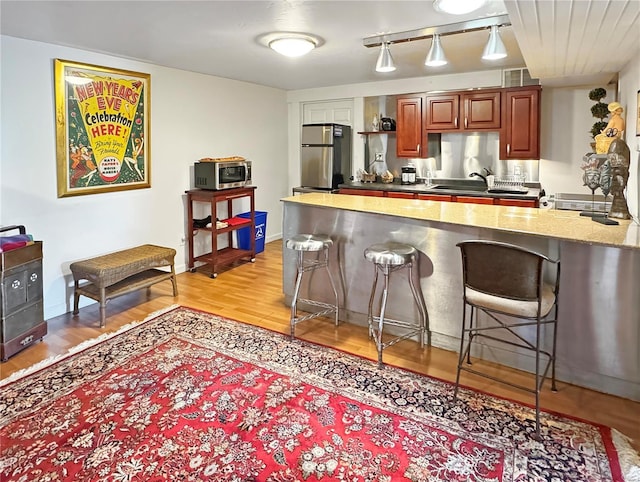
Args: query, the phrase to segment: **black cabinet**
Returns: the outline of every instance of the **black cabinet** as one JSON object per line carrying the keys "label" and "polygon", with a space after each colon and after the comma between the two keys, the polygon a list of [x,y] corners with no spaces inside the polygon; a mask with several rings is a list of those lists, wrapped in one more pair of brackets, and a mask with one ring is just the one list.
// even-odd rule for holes
{"label": "black cabinet", "polygon": [[[43,315],[42,255],[42,241],[35,241],[34,244],[0,253],[0,357],[4,362],[11,356],[43,338],[47,331],[47,325]],[[24,234],[24,228],[20,231]]]}

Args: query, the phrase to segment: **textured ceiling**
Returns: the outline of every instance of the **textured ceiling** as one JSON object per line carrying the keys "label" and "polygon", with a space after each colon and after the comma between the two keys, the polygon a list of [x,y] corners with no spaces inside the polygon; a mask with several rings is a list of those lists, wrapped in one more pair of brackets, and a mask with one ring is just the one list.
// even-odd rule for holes
{"label": "textured ceiling", "polygon": [[[634,56],[640,55],[640,0],[535,0],[491,1],[481,11],[461,16],[450,16],[434,11],[431,1],[158,1],[2,1],[0,5],[0,32],[5,35],[109,54],[176,68],[291,90],[443,74],[527,66],[533,77],[539,77],[543,84],[568,85],[606,83]],[[376,73],[374,67],[379,49],[363,47],[364,37],[446,24],[505,13],[509,13],[513,26],[500,29],[510,56],[498,62],[481,61],[480,56],[488,35],[487,30],[443,37],[442,43],[450,62],[446,67],[428,69],[423,63],[431,41],[425,40],[393,45],[391,51],[398,70],[387,74]],[[260,37],[274,31],[293,31],[311,33],[321,37],[322,45],[304,57],[293,59],[282,57],[260,43]]]}

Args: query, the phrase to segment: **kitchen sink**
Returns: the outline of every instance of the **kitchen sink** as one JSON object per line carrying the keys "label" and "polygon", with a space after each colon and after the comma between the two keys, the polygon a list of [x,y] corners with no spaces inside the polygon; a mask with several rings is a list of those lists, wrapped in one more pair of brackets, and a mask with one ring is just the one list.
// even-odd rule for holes
{"label": "kitchen sink", "polygon": [[450,185],[442,184],[440,185],[431,186],[431,189],[441,190],[460,191],[487,192],[487,187],[483,185]]}

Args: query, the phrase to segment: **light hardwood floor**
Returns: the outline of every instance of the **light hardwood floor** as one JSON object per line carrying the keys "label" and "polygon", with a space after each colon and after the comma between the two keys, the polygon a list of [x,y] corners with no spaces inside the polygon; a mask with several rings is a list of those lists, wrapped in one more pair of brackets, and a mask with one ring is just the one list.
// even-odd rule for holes
{"label": "light hardwood floor", "polygon": [[[241,262],[222,270],[216,279],[211,279],[205,272],[178,274],[179,297],[173,298],[170,283],[166,282],[155,285],[148,291],[144,290],[112,300],[107,305],[107,324],[102,330],[99,326],[99,312],[97,303],[83,308],[77,317],[67,314],[48,320],[48,333],[44,340],[15,355],[0,365],[0,379],[51,356],[65,353],[69,348],[107,332],[116,331],[125,324],[143,319],[152,312],[177,304],[195,308],[285,333],[289,330],[289,309],[284,303],[282,289],[282,241],[268,242],[263,253],[258,254],[255,263]],[[640,452],[640,403],[558,382],[558,393],[552,393],[546,382],[541,397],[541,408],[613,427],[632,439],[634,448]],[[416,342],[408,340],[387,348],[384,354],[385,362],[448,381],[455,381],[457,353],[429,347],[421,349]],[[376,359],[375,344],[369,339],[365,328],[345,323],[336,328],[330,319],[317,319],[301,323],[296,329],[297,337],[339,349],[371,359]],[[463,373],[462,384],[499,396],[529,404],[533,403],[533,395],[490,380]],[[492,366],[495,373],[516,383],[528,383],[532,377],[528,374],[500,366]]]}

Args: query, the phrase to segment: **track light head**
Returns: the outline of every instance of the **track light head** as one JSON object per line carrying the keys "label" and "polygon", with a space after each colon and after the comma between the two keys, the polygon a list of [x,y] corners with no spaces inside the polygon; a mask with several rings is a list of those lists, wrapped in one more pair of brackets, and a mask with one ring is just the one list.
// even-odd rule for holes
{"label": "track light head", "polygon": [[495,26],[491,26],[489,38],[483,52],[482,58],[486,60],[496,60],[501,59],[506,57],[507,55],[506,47],[502,41],[498,29],[498,25],[493,25]]}
{"label": "track light head", "polygon": [[382,42],[380,52],[377,60],[376,67],[376,72],[391,72],[396,70],[390,51],[388,42]]}
{"label": "track light head", "polygon": [[447,65],[448,61],[442,48],[439,34],[435,34],[432,40],[432,44],[430,49],[425,60],[425,66],[436,67]]}

